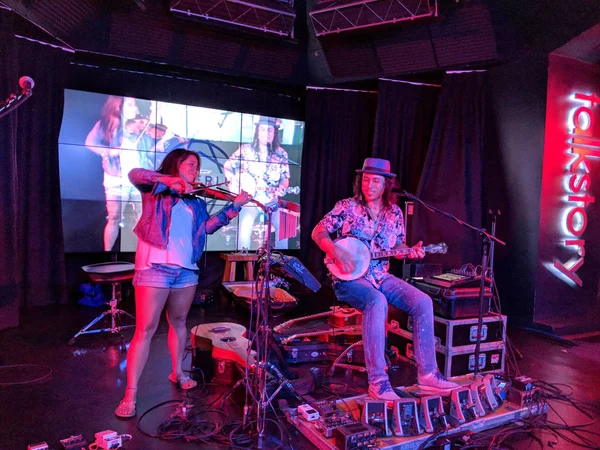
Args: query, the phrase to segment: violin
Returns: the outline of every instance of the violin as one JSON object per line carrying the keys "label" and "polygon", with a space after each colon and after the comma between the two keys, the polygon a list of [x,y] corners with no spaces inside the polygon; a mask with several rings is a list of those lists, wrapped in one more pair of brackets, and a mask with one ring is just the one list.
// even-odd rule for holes
{"label": "violin", "polygon": [[[221,188],[217,185],[213,186],[206,185],[202,183],[191,183],[194,188],[189,194],[202,197],[218,200],[233,202],[235,198],[238,194],[232,192]],[[250,199],[250,202],[254,203],[260,208],[266,212],[266,206],[259,202],[254,199]]]}
{"label": "violin", "polygon": [[126,131],[131,135],[140,136],[144,134],[148,136],[154,140],[160,140],[164,137],[167,132],[167,126],[160,124],[151,123],[149,119],[143,116],[139,116],[134,119],[131,119],[126,122],[125,127]]}
{"label": "violin", "polygon": [[213,186],[206,185],[202,183],[192,183],[193,189],[190,194],[213,199],[218,200],[228,201],[232,202],[235,198],[237,194],[217,187]]}

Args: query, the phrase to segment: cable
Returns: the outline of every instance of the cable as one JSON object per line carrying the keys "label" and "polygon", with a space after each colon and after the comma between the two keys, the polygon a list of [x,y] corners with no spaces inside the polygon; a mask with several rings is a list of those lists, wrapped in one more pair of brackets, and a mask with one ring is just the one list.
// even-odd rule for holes
{"label": "cable", "polygon": [[0,382],[0,386],[8,386],[29,384],[38,382],[47,378],[53,373],[53,369],[49,367],[44,365],[34,364],[18,364],[14,365],[4,365],[0,366],[0,371],[3,369],[26,368],[33,368],[31,367],[40,368],[45,368],[48,372],[42,376],[34,379],[21,381],[11,382]]}

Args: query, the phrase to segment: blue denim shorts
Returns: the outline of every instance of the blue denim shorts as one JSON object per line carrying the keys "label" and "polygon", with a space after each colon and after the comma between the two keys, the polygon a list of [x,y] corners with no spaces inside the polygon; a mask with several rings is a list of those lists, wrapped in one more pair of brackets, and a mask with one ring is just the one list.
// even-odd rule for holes
{"label": "blue denim shorts", "polygon": [[151,269],[136,270],[132,282],[134,286],[141,286],[159,288],[183,288],[198,285],[198,280],[199,270],[193,270],[184,268],[159,264],[152,264]]}

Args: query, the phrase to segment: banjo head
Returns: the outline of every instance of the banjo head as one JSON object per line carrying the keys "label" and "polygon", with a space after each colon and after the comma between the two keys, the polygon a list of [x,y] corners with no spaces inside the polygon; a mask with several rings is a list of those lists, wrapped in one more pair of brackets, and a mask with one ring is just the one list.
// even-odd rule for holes
{"label": "banjo head", "polygon": [[367,245],[357,238],[349,236],[347,236],[336,240],[335,243],[353,255],[356,264],[355,269],[351,272],[341,272],[334,263],[327,265],[332,274],[339,279],[347,281],[354,280],[361,277],[368,269],[371,258],[370,251]]}

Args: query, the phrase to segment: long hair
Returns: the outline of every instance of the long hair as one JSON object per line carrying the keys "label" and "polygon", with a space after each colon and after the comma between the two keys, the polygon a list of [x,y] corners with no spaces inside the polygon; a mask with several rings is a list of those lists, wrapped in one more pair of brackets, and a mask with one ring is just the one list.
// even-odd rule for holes
{"label": "long hair", "polygon": [[181,148],[169,152],[163,161],[157,172],[167,175],[172,176],[179,176],[179,167],[190,155],[196,157],[198,161],[198,167],[200,167],[201,161],[199,156],[196,152]]}
{"label": "long hair", "polygon": [[[393,187],[395,186],[396,182],[395,178],[391,177],[385,177],[385,184],[384,191],[382,196],[382,200],[384,207],[389,207],[394,204],[398,203],[398,195],[392,191]],[[357,173],[354,180],[353,185],[353,192],[355,197],[360,200],[364,201],[364,197],[362,191],[362,177],[363,173]]]}
{"label": "long hair", "polygon": [[[273,127],[274,129],[274,136],[273,141],[270,145],[270,152],[273,153],[280,147],[279,131],[277,127]],[[259,125],[258,123],[255,127],[255,131],[251,147],[254,151],[258,150],[258,131]],[[268,125],[271,126],[273,125]]]}
{"label": "long hair", "polygon": [[109,95],[101,111],[100,126],[102,137],[102,144],[108,146],[113,145],[113,139],[119,126],[121,125],[122,117],[122,110],[124,99],[123,97],[117,96]]}

